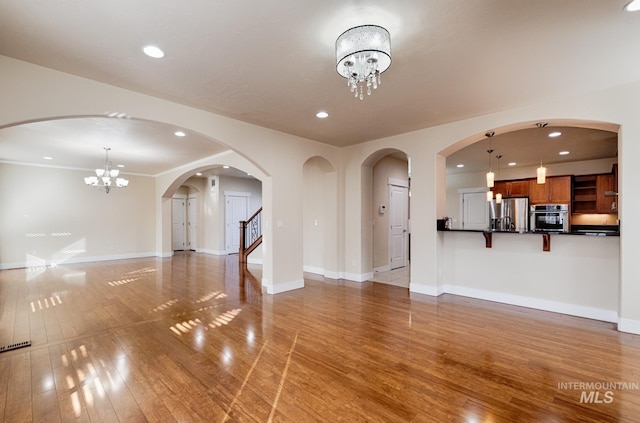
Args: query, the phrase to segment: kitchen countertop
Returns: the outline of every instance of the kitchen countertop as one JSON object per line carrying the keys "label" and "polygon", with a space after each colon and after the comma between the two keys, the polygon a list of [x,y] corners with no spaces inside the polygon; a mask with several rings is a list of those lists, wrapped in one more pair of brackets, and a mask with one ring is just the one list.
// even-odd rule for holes
{"label": "kitchen countertop", "polygon": [[522,234],[531,234],[540,235],[544,234],[555,235],[567,235],[590,236],[620,236],[620,230],[609,230],[595,229],[590,230],[580,230],[566,233],[564,232],[538,232],[534,231],[522,232],[508,231],[486,230],[480,230],[454,229],[450,229],[438,230],[444,232],[465,232],[488,233]]}

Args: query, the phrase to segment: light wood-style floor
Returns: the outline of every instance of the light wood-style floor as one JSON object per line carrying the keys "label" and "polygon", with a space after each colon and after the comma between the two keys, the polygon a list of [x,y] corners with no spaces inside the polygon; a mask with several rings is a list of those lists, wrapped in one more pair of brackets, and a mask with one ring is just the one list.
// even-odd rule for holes
{"label": "light wood-style floor", "polygon": [[[30,340],[33,346],[0,353],[0,421],[15,423],[36,421],[125,422],[508,422],[640,422],[640,389],[633,389],[640,380],[640,336],[618,333],[612,324],[449,295],[434,298],[411,293],[405,288],[372,282],[358,283],[308,278],[306,288],[273,296],[262,295],[259,282],[239,270],[236,256],[220,257],[180,252],[171,259],[142,259],[0,271],[0,346]],[[610,395],[603,389],[582,399],[581,384],[622,383]],[[260,280],[259,269],[251,272]]]}

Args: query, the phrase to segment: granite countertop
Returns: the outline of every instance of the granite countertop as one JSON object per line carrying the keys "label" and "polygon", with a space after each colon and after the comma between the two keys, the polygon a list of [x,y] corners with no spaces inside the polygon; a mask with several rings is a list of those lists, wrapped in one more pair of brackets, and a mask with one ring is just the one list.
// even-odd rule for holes
{"label": "granite countertop", "polygon": [[439,230],[445,232],[447,231],[452,232],[466,232],[489,233],[521,234],[539,234],[562,235],[594,236],[620,236],[619,226],[605,225],[600,226],[594,225],[587,225],[576,228],[572,228],[572,232],[564,233],[566,232],[551,232],[531,231],[525,232],[507,231],[487,230],[447,229]]}

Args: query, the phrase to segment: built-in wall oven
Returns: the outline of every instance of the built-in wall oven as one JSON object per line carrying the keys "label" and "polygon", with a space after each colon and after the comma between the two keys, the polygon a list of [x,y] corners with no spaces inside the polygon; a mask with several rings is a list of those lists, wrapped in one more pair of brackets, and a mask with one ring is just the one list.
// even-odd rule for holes
{"label": "built-in wall oven", "polygon": [[538,204],[530,207],[530,227],[532,231],[541,232],[569,232],[569,204]]}

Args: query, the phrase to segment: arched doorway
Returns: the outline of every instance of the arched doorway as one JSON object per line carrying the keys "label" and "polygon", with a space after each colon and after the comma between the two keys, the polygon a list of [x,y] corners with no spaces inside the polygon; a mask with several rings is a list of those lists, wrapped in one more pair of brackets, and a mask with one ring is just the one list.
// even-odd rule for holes
{"label": "arched doorway", "polygon": [[402,286],[408,288],[410,279],[409,266],[411,256],[410,241],[410,167],[408,155],[400,150],[386,149],[377,152],[369,156],[362,165],[364,204],[369,204],[369,211],[371,218],[371,244],[369,248],[373,272],[373,280],[385,283]]}

